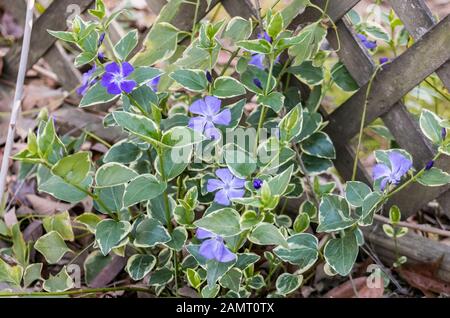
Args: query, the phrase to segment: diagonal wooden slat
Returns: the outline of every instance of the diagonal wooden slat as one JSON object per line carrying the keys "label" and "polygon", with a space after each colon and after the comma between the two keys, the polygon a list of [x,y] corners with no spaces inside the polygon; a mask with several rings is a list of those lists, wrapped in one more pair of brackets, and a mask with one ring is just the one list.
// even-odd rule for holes
{"label": "diagonal wooden slat", "polygon": [[[447,33],[450,28],[450,16],[447,16],[418,42],[408,50],[391,63],[390,67],[380,72],[374,81],[368,103],[366,124],[370,123],[375,119],[388,111],[408,92],[447,61],[450,57],[450,51],[441,49],[445,47],[450,47],[450,38]],[[332,135],[338,135],[342,138],[347,140],[356,135],[359,129],[362,112],[362,106],[364,103],[367,83],[345,103],[329,116],[330,123],[325,130]],[[347,120],[349,118],[355,118],[351,121]]]}
{"label": "diagonal wooden slat", "polygon": [[[67,9],[69,5],[73,4],[74,0],[59,0],[53,2],[37,20],[33,28],[30,46],[31,48],[28,60],[28,68],[35,64],[53,45],[56,41],[56,38],[49,36],[47,30],[63,30],[67,29],[66,20],[71,16],[73,12]],[[7,77],[14,78],[18,71],[19,60],[22,47],[21,41],[17,41],[4,57],[5,66],[4,73]],[[94,0],[78,0],[76,4],[79,6],[81,12],[83,12],[92,4]]]}

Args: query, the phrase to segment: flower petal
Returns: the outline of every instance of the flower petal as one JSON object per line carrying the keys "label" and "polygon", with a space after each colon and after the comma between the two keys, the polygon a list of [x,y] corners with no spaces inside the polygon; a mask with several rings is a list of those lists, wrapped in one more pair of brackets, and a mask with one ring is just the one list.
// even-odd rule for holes
{"label": "flower petal", "polygon": [[215,259],[215,258],[217,251],[220,247],[221,242],[213,238],[211,239],[205,240],[201,245],[199,249],[199,251],[200,255],[201,255],[207,259]]}
{"label": "flower petal", "polygon": [[221,180],[215,179],[209,179],[207,183],[207,191],[209,192],[213,192],[219,189],[223,189],[224,185],[224,184]]}
{"label": "flower petal", "polygon": [[223,242],[219,242],[219,248],[215,250],[215,259],[219,262],[223,262],[223,263],[232,261],[236,259],[236,255],[231,252],[225,245]]}
{"label": "flower petal", "polygon": [[230,201],[227,194],[227,193],[228,192],[223,189],[222,189],[217,192],[216,192],[214,200],[217,203],[225,206],[229,206],[230,205]]}
{"label": "flower petal", "polygon": [[196,237],[199,239],[205,239],[215,237],[216,235],[208,231],[201,228],[198,228],[196,231]]}
{"label": "flower petal", "polygon": [[223,111],[218,114],[214,116],[213,121],[214,124],[222,125],[226,126],[230,124],[231,120],[231,113],[230,109],[224,109]]}
{"label": "flower petal", "polygon": [[126,93],[131,93],[133,90],[137,85],[137,83],[133,80],[125,80],[121,82],[120,85],[121,90],[125,92]]}
{"label": "flower petal", "polygon": [[202,116],[197,116],[199,117],[194,117],[190,118],[188,125],[188,127],[196,131],[203,133],[206,123],[207,123],[205,118]]}
{"label": "flower petal", "polygon": [[204,133],[204,135],[208,138],[212,140],[216,140],[220,139],[221,135],[220,131],[213,125],[207,122],[205,126]]}
{"label": "flower petal", "polygon": [[392,170],[391,177],[397,181],[401,181],[399,180],[410,170],[412,166],[412,162],[407,158],[401,154],[397,152],[392,152],[390,153],[389,154],[389,158],[391,165]]}
{"label": "flower petal", "polygon": [[121,71],[120,65],[115,62],[110,62],[112,63],[108,63],[105,67],[105,71],[108,73],[112,73],[119,74]]}
{"label": "flower petal", "polygon": [[389,177],[384,177],[381,182],[380,187],[381,191],[385,191],[384,190],[386,187],[388,180],[389,182]]}
{"label": "flower petal", "polygon": [[112,73],[105,73],[102,77],[101,81],[103,86],[107,86],[113,82],[114,82],[114,74]]}
{"label": "flower petal", "polygon": [[224,183],[229,185],[232,181],[234,177],[234,176],[228,168],[219,168],[221,169],[217,169],[215,173]]}
{"label": "flower petal", "polygon": [[245,193],[245,189],[230,189],[228,192],[228,198],[230,199],[241,198],[243,197]]}
{"label": "flower petal", "polygon": [[383,164],[379,164],[375,165],[372,172],[373,178],[375,180],[376,180],[382,177],[389,177],[391,173],[391,171],[389,167]]}
{"label": "flower petal", "polygon": [[264,70],[265,68],[264,64],[264,60],[265,56],[262,54],[253,54],[249,62],[249,65],[253,65],[260,69]]}
{"label": "flower petal", "polygon": [[231,188],[239,189],[237,188],[243,188],[245,185],[246,180],[236,177],[234,178],[233,178],[229,185],[230,185]]}
{"label": "flower petal", "polygon": [[215,97],[211,96],[207,96],[205,97],[205,101],[207,108],[207,110],[209,115],[213,115],[217,114],[220,110],[221,104],[221,100]]}
{"label": "flower petal", "polygon": [[116,95],[121,94],[122,91],[121,90],[118,84],[112,82],[108,85],[107,86],[107,91],[109,94]]}
{"label": "flower petal", "polygon": [[189,111],[194,114],[206,116],[208,115],[207,111],[207,107],[205,101],[202,99],[198,99],[189,107]]}
{"label": "flower petal", "polygon": [[127,77],[128,76],[134,71],[134,67],[129,63],[127,62],[123,62],[122,65],[122,73],[123,77]]}

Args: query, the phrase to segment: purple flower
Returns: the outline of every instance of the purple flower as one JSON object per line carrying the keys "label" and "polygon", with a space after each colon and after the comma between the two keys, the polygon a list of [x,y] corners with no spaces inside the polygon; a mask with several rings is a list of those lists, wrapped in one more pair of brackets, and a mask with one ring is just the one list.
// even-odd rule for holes
{"label": "purple flower", "polygon": [[272,43],[272,39],[268,34],[268,33],[264,31],[262,32],[261,32],[257,35],[258,39],[264,39],[270,43]]}
{"label": "purple flower", "polygon": [[196,232],[196,237],[199,239],[206,239],[202,243],[199,250],[200,255],[209,260],[215,259],[213,260],[224,263],[232,261],[236,259],[236,255],[231,252],[225,245],[222,237],[203,229],[198,228]]}
{"label": "purple flower", "polygon": [[397,152],[390,152],[389,155],[390,167],[384,164],[377,164],[373,169],[373,176],[374,180],[381,179],[381,190],[384,190],[387,184],[392,184],[396,185],[400,182],[402,177],[410,170],[412,166],[412,162],[407,158],[403,155]]}
{"label": "purple flower", "polygon": [[426,171],[427,169],[427,171],[431,169],[434,165],[434,161],[432,160],[431,160],[426,164],[425,169]]}
{"label": "purple flower", "polygon": [[188,127],[201,132],[208,138],[212,139],[216,139],[220,138],[220,133],[214,125],[229,125],[231,121],[231,112],[228,108],[220,112],[221,100],[215,97],[207,96],[203,99],[198,99],[190,106],[189,111],[194,114],[199,115],[199,116],[191,118],[189,122]]}
{"label": "purple flower", "polygon": [[209,83],[212,83],[213,82],[213,78],[211,73],[208,71],[206,71],[206,77]]}
{"label": "purple flower", "polygon": [[105,35],[104,31],[102,34],[101,32],[98,42],[98,46],[99,48],[102,44],[105,38],[106,33]]}
{"label": "purple flower", "polygon": [[257,53],[258,54],[253,54],[250,60],[249,65],[253,65],[260,69],[264,70],[265,69],[264,62],[265,56],[266,55]]}
{"label": "purple flower", "polygon": [[377,45],[376,41],[369,41],[366,36],[362,34],[358,34],[358,37],[367,49],[371,50],[376,48],[377,46]]}
{"label": "purple flower", "polygon": [[389,62],[389,58],[385,57],[381,57],[379,60],[379,61],[380,64],[384,64],[388,62]]}
{"label": "purple flower", "polygon": [[258,179],[254,179],[253,182],[253,187],[257,190],[261,188],[263,183],[263,180],[256,178]]}
{"label": "purple flower", "polygon": [[157,92],[158,91],[158,87],[161,77],[160,75],[154,78],[149,82],[146,84],[155,92]]}
{"label": "purple flower", "polygon": [[93,79],[92,76],[96,70],[96,66],[94,65],[93,67],[82,75],[82,84],[78,87],[76,91],[78,95],[83,96],[85,95],[87,91],[91,86],[97,82],[97,79],[94,77]]}
{"label": "purple flower", "polygon": [[441,130],[441,136],[443,140],[446,138],[447,133],[446,128],[443,127]]}
{"label": "purple flower", "polygon": [[137,85],[136,81],[127,79],[128,76],[131,75],[134,70],[133,66],[129,62],[124,62],[120,65],[115,62],[111,62],[105,66],[105,74],[103,75],[101,83],[106,88],[109,94],[117,95],[123,93],[130,93]]}
{"label": "purple flower", "polygon": [[253,82],[259,89],[263,89],[261,81],[257,78],[255,78],[254,77]]}
{"label": "purple flower", "polygon": [[235,177],[228,168],[222,168],[216,170],[215,174],[220,179],[209,179],[207,183],[207,191],[212,192],[217,191],[215,195],[214,201],[219,204],[226,206],[230,205],[230,200],[236,198],[242,198],[245,193],[244,185],[246,180]]}

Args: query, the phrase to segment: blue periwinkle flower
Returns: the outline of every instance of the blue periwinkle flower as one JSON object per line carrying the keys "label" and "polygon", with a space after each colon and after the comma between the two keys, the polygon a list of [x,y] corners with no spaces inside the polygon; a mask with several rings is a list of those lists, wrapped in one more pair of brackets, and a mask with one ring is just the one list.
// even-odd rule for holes
{"label": "blue periwinkle flower", "polygon": [[196,232],[196,237],[199,239],[204,240],[201,245],[199,251],[200,255],[204,257],[209,260],[214,260],[225,263],[232,261],[236,259],[236,255],[231,252],[225,245],[222,237],[203,229],[198,228]]}
{"label": "blue periwinkle flower", "polygon": [[82,75],[82,82],[80,86],[78,87],[76,91],[78,95],[83,96],[84,96],[90,87],[97,82],[97,80],[94,76],[93,78],[92,76],[96,70],[96,66],[94,65],[93,67]]}
{"label": "blue periwinkle flower", "polygon": [[380,59],[379,57],[379,62],[380,64],[384,64],[388,62],[389,62],[389,58],[385,57],[381,57]]}
{"label": "blue periwinkle flower", "polygon": [[434,161],[432,160],[431,160],[426,164],[425,169],[426,171],[427,169],[427,171],[431,169],[434,165]]}
{"label": "blue periwinkle flower", "polygon": [[209,83],[212,83],[213,82],[213,78],[211,73],[208,71],[206,71],[206,77]]}
{"label": "blue periwinkle flower", "polygon": [[443,140],[446,138],[447,134],[446,128],[443,127],[441,130],[441,136]]}
{"label": "blue periwinkle flower", "polygon": [[362,34],[358,34],[358,37],[367,49],[371,50],[376,48],[377,46],[377,45],[376,41],[372,41],[368,40],[366,36]]}
{"label": "blue periwinkle flower", "polygon": [[254,77],[253,82],[258,88],[263,89],[261,81],[257,78],[255,78]]}
{"label": "blue periwinkle flower", "polygon": [[258,190],[259,189],[262,187],[263,181],[263,180],[257,178],[253,180],[253,185],[254,189]]}
{"label": "blue periwinkle flower", "polygon": [[373,177],[375,181],[381,179],[381,190],[384,190],[387,184],[392,184],[396,185],[400,183],[402,177],[410,170],[412,166],[412,162],[407,158],[403,155],[397,152],[392,152],[388,154],[390,166],[383,164],[377,164],[373,169]]}
{"label": "blue periwinkle flower", "polygon": [[207,96],[203,99],[198,99],[190,106],[189,111],[194,114],[199,115],[199,116],[191,118],[189,121],[188,127],[203,133],[206,137],[212,139],[216,139],[220,138],[220,134],[219,130],[214,125],[222,125],[226,126],[230,124],[231,120],[231,112],[228,108],[220,112],[221,104],[221,100],[215,97]]}
{"label": "blue periwinkle flower", "polygon": [[107,64],[105,68],[105,74],[103,75],[101,83],[107,90],[109,94],[117,95],[123,93],[130,93],[137,85],[136,81],[127,79],[133,72],[134,70],[133,66],[127,62],[123,62],[120,66],[117,62],[112,62]]}
{"label": "blue periwinkle flower", "polygon": [[155,92],[159,91],[158,90],[158,86],[161,78],[161,75],[158,76],[154,78],[149,82],[146,84]]}
{"label": "blue periwinkle flower", "polygon": [[214,201],[219,204],[226,206],[231,204],[231,199],[238,198],[242,198],[245,193],[244,185],[245,187],[245,179],[241,179],[234,176],[228,168],[220,168],[222,169],[217,169],[215,173],[218,179],[209,179],[207,183],[207,191],[212,192],[216,191]]}
{"label": "blue periwinkle flower", "polygon": [[101,46],[105,38],[106,34],[104,32],[100,34],[99,39],[97,44],[99,48]]}

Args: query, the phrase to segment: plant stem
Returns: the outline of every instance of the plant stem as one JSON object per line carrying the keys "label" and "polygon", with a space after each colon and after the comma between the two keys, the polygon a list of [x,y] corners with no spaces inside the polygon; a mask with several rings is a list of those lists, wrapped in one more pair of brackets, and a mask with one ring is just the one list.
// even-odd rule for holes
{"label": "plant stem", "polygon": [[191,43],[193,42],[196,30],[196,26],[198,18],[198,14],[200,2],[200,0],[196,0],[195,7],[194,17],[193,21],[193,25],[191,35]]}
{"label": "plant stem", "polygon": [[376,75],[381,67],[379,65],[375,70],[368,84],[368,86],[366,92],[365,99],[363,107],[363,111],[361,121],[358,137],[358,142],[355,155],[354,164],[353,163],[352,181],[355,181],[356,178],[357,168],[359,160],[359,154],[361,146],[362,141],[362,137],[365,123],[368,103],[368,98],[371,91],[373,82],[376,76]]}
{"label": "plant stem", "polygon": [[[414,230],[416,230],[424,232],[436,234],[445,237],[450,237],[450,231],[443,230],[428,226],[419,224],[415,224],[401,221],[396,224],[396,226],[398,226],[405,227]],[[375,220],[385,223],[390,224],[390,220],[387,218],[381,215],[375,214],[374,217]]]}
{"label": "plant stem", "polygon": [[72,290],[60,292],[0,292],[0,297],[12,297],[16,296],[37,297],[54,296],[77,295],[93,293],[102,293],[118,291],[134,291],[138,292],[153,293],[149,289],[141,287],[135,286],[118,286],[120,287],[97,288]]}

